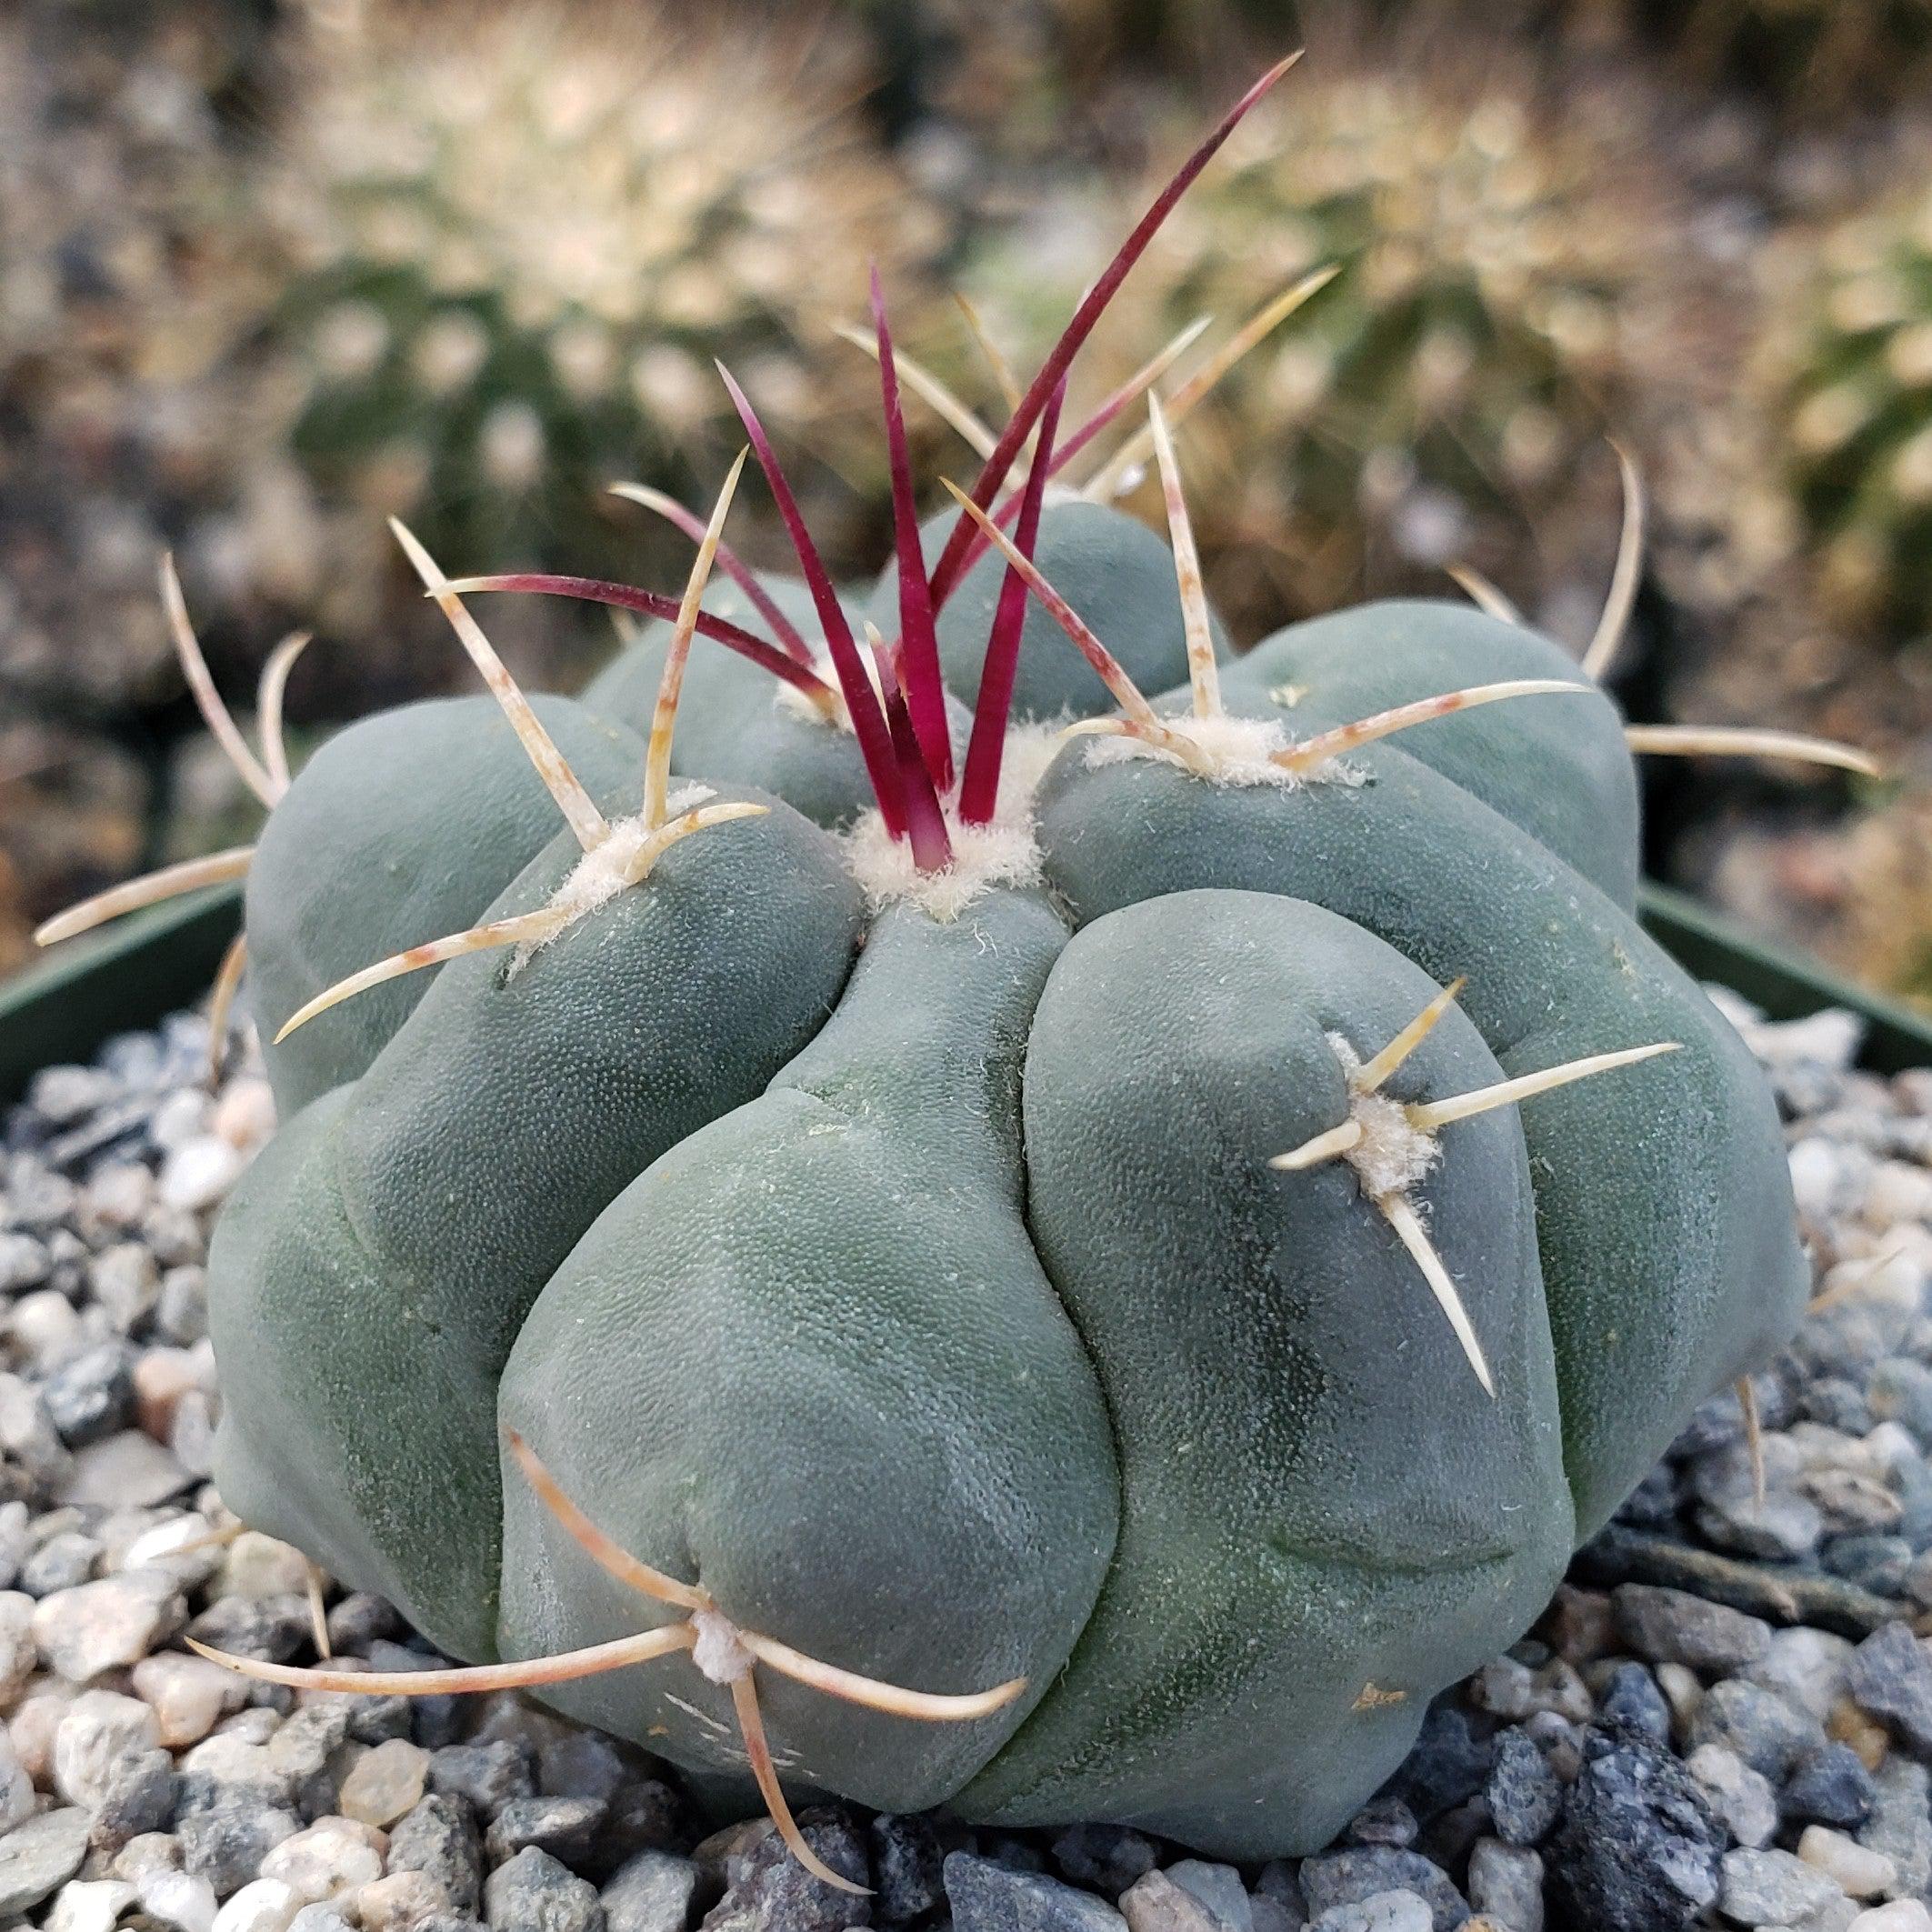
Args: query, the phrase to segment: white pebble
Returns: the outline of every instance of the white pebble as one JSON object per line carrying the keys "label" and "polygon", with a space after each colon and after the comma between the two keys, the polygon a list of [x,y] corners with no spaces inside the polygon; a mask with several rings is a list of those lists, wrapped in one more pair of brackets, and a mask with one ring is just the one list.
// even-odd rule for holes
{"label": "white pebble", "polygon": [[35,1813],[35,1802],[33,1782],[20,1760],[9,1732],[0,1728],[0,1837],[14,1829]]}
{"label": "white pebble", "polygon": [[309,1569],[303,1553],[287,1544],[253,1530],[240,1534],[226,1550],[220,1571],[210,1589],[215,1597],[239,1597],[253,1599],[301,1594],[306,1589]]}
{"label": "white pebble", "polygon": [[25,1687],[39,1662],[39,1649],[32,1630],[35,1601],[20,1591],[0,1592],[0,1709],[11,1709]]}
{"label": "white pebble", "polygon": [[135,1881],[139,1903],[144,1912],[165,1927],[178,1928],[178,1932],[212,1932],[217,1914],[216,1895],[206,1878],[177,1870],[159,1869],[145,1873]]}
{"label": "white pebble", "polygon": [[6,1324],[22,1352],[35,1364],[45,1367],[79,1350],[81,1320],[73,1304],[60,1291],[49,1288],[29,1293],[14,1305]]}
{"label": "white pebble", "polygon": [[134,1691],[154,1709],[159,1725],[161,1746],[171,1750],[179,1750],[205,1737],[221,1717],[242,1707],[246,1700],[247,1684],[232,1671],[200,1657],[165,1651],[141,1659],[132,1670]]}
{"label": "white pebble", "polygon": [[448,1913],[449,1898],[443,1887],[423,1871],[405,1870],[390,1875],[361,1888],[354,1903],[365,1932],[405,1932],[429,1918]]}
{"label": "white pebble", "polygon": [[429,1754],[406,1739],[395,1738],[380,1743],[356,1762],[340,1786],[338,1803],[344,1816],[376,1827],[386,1827],[413,1807],[422,1798]]}
{"label": "white pebble", "polygon": [[45,1678],[36,1683],[11,1715],[8,1724],[9,1737],[23,1767],[37,1787],[51,1789],[53,1747],[59,1725],[79,1693],[61,1679]]}
{"label": "white pebble", "polygon": [[1897,1870],[1891,1858],[1822,1825],[1812,1824],[1804,1831],[1797,1844],[1797,1857],[1835,1880],[1845,1893],[1855,1898],[1869,1898],[1886,1891],[1897,1883]]}
{"label": "white pebble", "polygon": [[1918,1900],[1907,1898],[1894,1901],[1862,1911],[1852,1922],[1847,1932],[1932,1932],[1932,1911]]}
{"label": "white pebble", "polygon": [[157,1569],[134,1569],[56,1592],[40,1600],[33,1615],[34,1637],[49,1667],[72,1683],[85,1683],[107,1670],[133,1665],[174,1633],[185,1618],[185,1605],[175,1578]]}
{"label": "white pebble", "polygon": [[158,1189],[162,1201],[168,1206],[195,1213],[212,1207],[224,1197],[245,1164],[245,1156],[229,1142],[211,1134],[184,1141],[168,1155],[159,1175]]}
{"label": "white pebble", "polygon": [[124,1912],[137,1901],[135,1887],[117,1879],[72,1881],[60,1889],[46,1922],[46,1932],[109,1932]]}
{"label": "white pebble", "polygon": [[373,1827],[345,1817],[325,1816],[276,1845],[263,1859],[262,1874],[284,1881],[305,1903],[327,1900],[346,1890],[366,1885],[382,1876],[386,1837]]}
{"label": "white pebble", "polygon": [[138,1429],[128,1429],[88,1446],[75,1454],[73,1472],[61,1486],[57,1499],[64,1503],[113,1508],[155,1507],[180,1494],[193,1480],[175,1456]]}
{"label": "white pebble", "polygon": [[220,1908],[214,1920],[214,1932],[284,1932],[303,1903],[289,1886],[275,1879],[263,1877],[244,1885]]}
{"label": "white pebble", "polygon": [[1687,1770],[1705,1791],[1714,1809],[1737,1843],[1749,1848],[1760,1848],[1771,1842],[1780,1821],[1777,1796],[1768,1780],[1745,1764],[1732,1749],[1716,1743],[1700,1746],[1687,1761]]}
{"label": "white pebble", "polygon": [[1845,1186],[1844,1165],[1838,1149],[1828,1142],[1815,1136],[1800,1140],[1789,1149],[1788,1165],[1796,1201],[1801,1214],[1816,1221],[1827,1220]]}
{"label": "white pebble", "polygon": [[237,1076],[225,1089],[215,1105],[211,1125],[215,1134],[243,1152],[252,1152],[266,1140],[275,1127],[275,1112],[272,1092],[266,1080],[255,1076]]}
{"label": "white pebble", "polygon": [[71,1802],[95,1811],[102,1807],[114,1769],[125,1757],[157,1747],[160,1731],[155,1713],[143,1702],[108,1690],[93,1690],[77,1697],[63,1717],[55,1736],[52,1757],[55,1789]]}

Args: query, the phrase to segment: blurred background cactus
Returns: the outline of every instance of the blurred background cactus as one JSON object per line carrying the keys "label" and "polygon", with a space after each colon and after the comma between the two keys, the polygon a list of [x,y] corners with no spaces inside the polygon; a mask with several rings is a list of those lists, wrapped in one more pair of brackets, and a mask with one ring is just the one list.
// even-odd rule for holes
{"label": "blurred background cactus", "polygon": [[1786,536],[1814,568],[1818,596],[1837,627],[1894,649],[1927,651],[1932,628],[1932,141],[1922,141],[1874,173],[1881,196],[1773,255],[1758,391],[1782,458],[1780,479],[1789,511]]}
{"label": "blurred background cactus", "polygon": [[867,377],[829,330],[853,309],[871,260],[896,281],[930,248],[938,233],[851,112],[865,82],[834,42],[732,31],[642,9],[618,14],[391,5],[361,9],[317,35],[273,195],[295,251],[294,274],[270,321],[296,392],[290,445],[323,492],[405,520],[455,562],[635,568],[640,556],[676,556],[641,514],[607,498],[609,483],[629,476],[682,494],[728,457],[731,412],[711,362],[729,362],[789,435],[848,472],[873,461],[858,421]]}
{"label": "blurred background cactus", "polygon": [[[1617,541],[1617,483],[1606,432],[1630,438],[1722,387],[1729,352],[1719,264],[1705,255],[1657,142],[1657,120],[1642,91],[1540,78],[1520,60],[1454,34],[1364,35],[1356,50],[1326,35],[1298,73],[1245,128],[1148,253],[1106,337],[1128,365],[1196,315],[1213,314],[1221,336],[1311,268],[1337,264],[1338,278],[1244,360],[1192,420],[1186,445],[1201,537],[1218,596],[1252,628],[1398,587],[1444,590],[1446,563],[1476,564],[1559,633],[1587,637]],[[1078,291],[1055,263],[1066,253],[1052,224],[1019,224],[985,254],[972,285],[1014,335],[1035,337]]]}

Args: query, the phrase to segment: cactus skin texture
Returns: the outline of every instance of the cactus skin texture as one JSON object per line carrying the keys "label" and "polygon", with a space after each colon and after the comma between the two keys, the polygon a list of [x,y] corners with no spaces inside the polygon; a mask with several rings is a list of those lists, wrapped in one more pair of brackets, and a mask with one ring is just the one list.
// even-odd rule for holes
{"label": "cactus skin texture", "polygon": [[[1774,1102],[1740,1041],[1633,920],[1636,792],[1616,707],[1557,648],[1500,617],[1438,603],[1381,604],[1293,626],[1221,666],[1164,410],[1148,405],[1172,541],[1171,591],[1149,587],[1144,528],[1042,505],[1078,315],[975,483],[984,524],[919,535],[888,381],[904,636],[877,630],[872,677],[749,402],[732,390],[805,573],[765,635],[731,634],[700,606],[741,464],[726,480],[668,636],[640,637],[598,686],[646,736],[563,699],[526,711],[458,595],[566,580],[449,583],[401,532],[568,825],[547,841],[481,706],[415,706],[345,733],[277,796],[250,876],[251,1004],[291,1115],[229,1200],[210,1248],[211,1324],[225,1390],[216,1480],[239,1515],[395,1603],[471,1670],[425,1674],[414,1690],[522,1684],[715,1782],[751,1770],[789,1846],[810,1865],[780,1785],[1003,1824],[1118,1818],[1242,1859],[1323,1844],[1400,1762],[1434,1694],[1512,1641],[1697,1401],[1765,1360],[1795,1326],[1807,1281]],[[982,661],[941,674],[983,532],[1008,524]],[[1026,636],[1023,594],[1056,611],[1046,559],[1081,555],[1080,609]],[[816,734],[864,776],[878,803],[837,802]],[[738,738],[771,762],[757,792],[703,761],[730,755]],[[804,631],[775,688],[722,667],[770,657],[788,629]],[[1077,721],[1061,739],[1012,716],[1021,690]],[[350,957],[374,962],[415,921],[408,950],[295,1006]],[[363,1689],[360,1678],[245,1662],[276,1681]]]}

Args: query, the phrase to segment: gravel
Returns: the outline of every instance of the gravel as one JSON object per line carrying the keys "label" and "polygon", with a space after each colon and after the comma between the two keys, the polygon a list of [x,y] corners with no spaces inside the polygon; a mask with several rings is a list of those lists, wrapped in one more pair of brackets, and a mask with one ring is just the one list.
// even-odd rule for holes
{"label": "gravel", "polygon": [[[1406,1764],[1326,1851],[1237,1868],[1117,1824],[1006,1834],[831,1805],[802,1814],[816,1850],[872,1893],[836,1894],[797,1867],[762,1820],[710,1832],[672,1769],[515,1698],[352,1698],[249,1685],[182,1648],[183,1634],[275,1661],[314,1656],[305,1560],[231,1518],[206,1480],[219,1391],[205,1335],[205,1243],[214,1209],[273,1126],[265,1084],[245,1046],[218,1091],[206,1086],[205,1026],[192,1015],[109,1043],[95,1066],[48,1068],[0,1130],[0,1921],[92,1932],[474,1932],[478,1924],[548,1932],[1279,1932],[1676,1931],[1695,1926],[1818,1932],[1932,1932],[1932,1069],[1883,1081],[1851,1068],[1843,1016],[1767,1026],[1731,1005],[1781,1095],[1818,1297],[1794,1346],[1752,1381],[1763,1423],[1767,1495],[1757,1501],[1737,1396],[1707,1401],[1521,1642],[1437,1701]],[[419,1667],[434,1654],[380,1598],[325,1586],[333,1648],[375,1669]]]}

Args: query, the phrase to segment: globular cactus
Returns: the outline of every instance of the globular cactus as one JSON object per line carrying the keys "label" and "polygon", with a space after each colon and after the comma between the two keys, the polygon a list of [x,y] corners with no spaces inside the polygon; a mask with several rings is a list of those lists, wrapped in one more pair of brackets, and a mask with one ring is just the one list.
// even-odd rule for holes
{"label": "globular cactus", "polygon": [[1774,421],[1782,475],[1744,479],[1745,510],[1765,506],[1768,479],[1773,501],[1752,520],[1773,530],[1808,566],[1822,614],[1837,628],[1906,646],[1932,636],[1932,159],[1922,146],[1886,171],[1885,195],[1781,252],[1773,265],[1755,400]]}
{"label": "globular cactus", "polygon": [[354,31],[324,32],[275,197],[298,266],[272,330],[301,381],[293,446],[325,491],[416,520],[430,541],[470,554],[554,562],[562,549],[635,547],[635,535],[603,496],[608,483],[629,475],[683,490],[718,423],[709,356],[726,352],[758,372],[802,434],[831,434],[848,415],[854,391],[824,331],[871,255],[896,263],[926,246],[930,225],[908,186],[867,152],[840,103],[850,79],[646,10],[594,24],[568,11],[409,7],[375,5]]}
{"label": "globular cactus", "polygon": [[[247,867],[248,992],[285,1121],[225,1207],[211,1253],[211,1318],[225,1389],[217,1480],[236,1512],[396,1603],[466,1667],[380,1679],[400,1694],[522,1685],[717,1782],[752,1776],[796,1852],[833,1882],[792,1824],[784,1786],[1010,1824],[1117,1817],[1233,1857],[1302,1851],[1324,1841],[1403,1757],[1435,1692],[1511,1641],[1697,1403],[1767,1357],[1794,1325],[1806,1286],[1776,1108],[1745,1046],[1634,920],[1637,790],[1616,706],[1557,646],[1501,616],[1427,602],[1373,605],[1289,628],[1223,664],[1161,406],[1148,405],[1174,547],[1158,586],[1143,567],[1149,533],[1113,513],[1047,499],[1047,475],[1126,403],[1061,435],[1067,366],[1148,237],[1278,69],[1223,120],[1105,271],[1006,424],[963,506],[920,536],[886,315],[874,285],[898,566],[865,623],[830,581],[751,403],[726,380],[799,556],[802,583],[767,590],[721,541],[731,472],[679,601],[610,583],[526,576],[451,582],[403,539],[498,700],[410,707],[345,730],[282,793]],[[523,698],[461,599],[513,588],[594,596],[656,620],[586,703]],[[239,1662],[273,1681],[367,1690],[367,1677]],[[1629,564],[1606,613],[1604,651],[1628,614]],[[1064,560],[1077,606],[1036,559]]]}
{"label": "globular cactus", "polygon": [[[1698,301],[1711,277],[1686,240],[1681,201],[1658,156],[1640,89],[1608,92],[1577,75],[1559,91],[1540,80],[1517,49],[1366,33],[1357,55],[1333,32],[1310,55],[1307,75],[1237,136],[1227,165],[1168,225],[1130,294],[1138,339],[1212,314],[1222,325],[1270,316],[1274,295],[1325,265],[1341,272],[1293,324],[1255,345],[1195,425],[1189,459],[1209,580],[1235,608],[1271,621],[1375,590],[1421,588],[1447,563],[1474,562],[1541,612],[1561,611],[1599,571],[1602,516],[1582,499],[1607,473],[1597,458],[1607,421],[1628,432],[1669,411],[1709,361],[1714,337]],[[1020,329],[1040,313],[1042,291],[1071,294],[1055,234],[1036,248],[1023,232],[984,251],[972,283],[989,310]],[[1116,464],[1085,479],[1101,501],[1137,483],[1135,466]],[[1559,524],[1562,505],[1587,512]]]}

